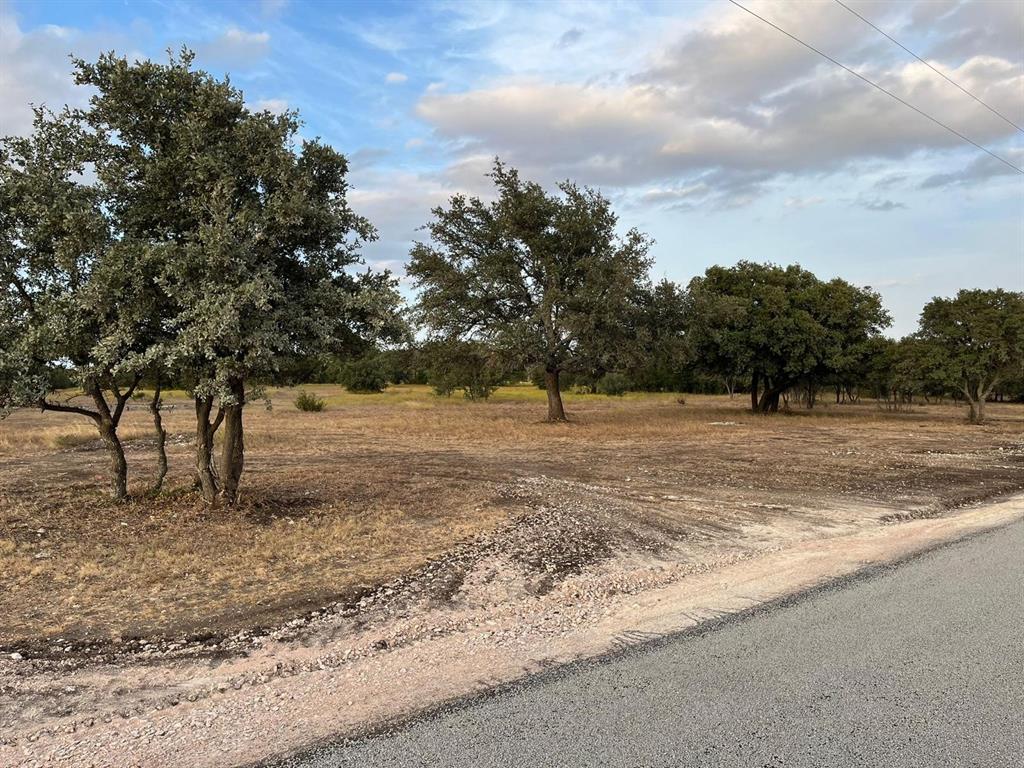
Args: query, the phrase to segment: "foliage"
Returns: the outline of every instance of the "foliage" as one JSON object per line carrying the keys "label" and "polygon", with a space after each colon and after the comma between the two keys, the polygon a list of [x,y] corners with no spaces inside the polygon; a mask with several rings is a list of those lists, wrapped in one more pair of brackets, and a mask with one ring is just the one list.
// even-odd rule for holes
{"label": "foliage", "polygon": [[916,337],[920,368],[952,390],[963,394],[970,406],[969,419],[977,423],[984,421],[984,404],[999,382],[1019,377],[1024,369],[1024,293],[996,290],[960,290],[954,298],[934,298],[923,309]]}
{"label": "foliage", "polygon": [[631,386],[630,380],[626,375],[616,372],[609,372],[602,377],[597,383],[597,391],[601,394],[609,396],[623,396],[630,390]]}
{"label": "foliage", "polygon": [[730,268],[714,266],[690,282],[688,308],[688,342],[695,358],[706,371],[725,377],[745,376],[750,379],[754,408],[764,412],[777,411],[781,394],[802,380],[819,379],[856,359],[858,346],[878,336],[890,321],[877,293],[865,288],[858,288],[838,279],[824,282],[797,265],[786,267],[742,261]]}
{"label": "foliage", "polygon": [[427,367],[427,381],[439,396],[448,397],[457,389],[461,389],[465,398],[471,400],[485,400],[509,378],[502,366],[501,356],[483,343],[456,339],[434,340],[424,345],[420,353]]}
{"label": "foliage", "polygon": [[[360,246],[376,236],[372,226],[348,207],[347,161],[341,154],[316,140],[297,143],[298,115],[250,111],[232,84],[191,68],[193,55],[185,49],[165,64],[103,55],[94,63],[75,60],[75,82],[93,91],[87,108],[53,117],[39,112],[33,137],[4,142],[2,207],[4,296],[0,314],[0,332],[12,339],[0,360],[0,406],[44,402],[49,370],[67,360],[77,380],[92,393],[100,419],[116,430],[116,419],[105,419],[104,409],[119,413],[119,399],[144,376],[156,371],[188,383],[197,404],[197,468],[206,498],[234,503],[243,465],[242,409],[263,382],[279,380],[289,362],[318,356],[360,353],[375,339],[402,340],[408,336],[394,279],[386,273],[358,272]],[[225,430],[219,479],[210,466],[213,434],[222,424]],[[112,408],[98,401],[104,388],[115,396]]]}
{"label": "foliage", "polygon": [[348,362],[341,367],[338,383],[342,384],[350,392],[360,394],[380,393],[387,388],[389,382],[384,362],[378,355],[373,354]]}
{"label": "foliage", "polygon": [[690,386],[690,355],[685,336],[687,316],[687,298],[685,290],[668,280],[662,280],[650,290],[639,294],[636,337],[633,357],[628,361],[627,368],[630,380],[636,389],[648,391],[679,391]]}
{"label": "foliage", "polygon": [[294,403],[295,407],[300,411],[307,412],[322,412],[326,406],[326,401],[315,394],[304,389],[300,389]]}
{"label": "foliage", "polygon": [[649,239],[634,229],[619,237],[616,232],[617,219],[608,200],[595,191],[564,182],[558,186],[559,194],[549,194],[537,183],[522,181],[516,171],[496,161],[490,176],[496,187],[496,199],[489,203],[461,195],[452,196],[447,207],[434,208],[432,220],[427,226],[432,242],[415,244],[407,270],[419,290],[419,316],[435,337],[480,341],[496,351],[506,369],[544,367],[549,395],[549,420],[564,420],[558,377],[565,371],[608,370],[629,348],[625,316],[634,313],[637,293],[647,285]]}
{"label": "foliage", "polygon": [[[31,137],[7,137],[0,144],[0,333],[0,416],[15,407],[31,405],[45,410],[72,413],[92,419],[110,455],[113,493],[118,500],[127,497],[127,463],[116,431],[127,402],[149,365],[140,356],[159,335],[159,318],[152,313],[158,293],[144,245],[125,235],[115,212],[108,207],[102,185],[84,181],[92,138],[75,114],[68,111],[56,115],[37,108]],[[91,404],[72,405],[49,398],[56,387],[76,386]]]}

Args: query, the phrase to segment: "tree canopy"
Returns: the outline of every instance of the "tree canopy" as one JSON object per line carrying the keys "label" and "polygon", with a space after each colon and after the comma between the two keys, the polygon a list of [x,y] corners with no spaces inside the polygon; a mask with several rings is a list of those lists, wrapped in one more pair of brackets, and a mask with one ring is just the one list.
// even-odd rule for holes
{"label": "tree canopy", "polygon": [[431,241],[414,245],[407,270],[419,291],[418,314],[431,333],[439,337],[487,342],[510,366],[543,368],[548,396],[548,419],[556,422],[565,419],[559,383],[562,372],[613,367],[615,359],[628,351],[627,324],[622,318],[636,311],[637,296],[647,287],[650,239],[633,228],[620,237],[616,232],[617,220],[609,201],[596,191],[567,182],[558,185],[558,194],[549,194],[537,183],[521,180],[517,171],[496,160],[491,175],[497,197],[491,202],[457,194],[446,207],[435,208],[427,228]]}
{"label": "tree canopy", "polygon": [[1002,289],[988,290],[959,290],[954,298],[934,298],[923,309],[916,337],[921,368],[950,387],[961,392],[968,401],[970,422],[983,423],[985,402],[999,382],[1019,376],[1024,372],[1024,293],[1006,291]]}
{"label": "tree canopy", "polygon": [[[40,113],[32,138],[5,142],[3,195],[4,273],[12,281],[4,296],[2,324],[18,342],[3,357],[4,403],[46,405],[44,372],[60,361],[70,361],[84,387],[107,381],[120,399],[119,378],[164,372],[185,381],[194,393],[197,413],[197,474],[206,499],[234,503],[243,466],[242,408],[290,359],[362,347],[368,337],[400,338],[406,333],[395,282],[387,273],[358,272],[360,246],[376,236],[372,226],[348,207],[347,161],[340,153],[316,140],[297,142],[298,115],[249,111],[239,90],[192,67],[193,55],[185,49],[166,63],[128,61],[111,53],[92,63],[75,61],[75,81],[94,90],[87,108],[52,117]],[[212,460],[213,434],[222,423],[226,430],[218,473]]]}
{"label": "tree canopy", "polygon": [[807,377],[821,376],[846,364],[846,360],[856,354],[857,348],[878,335],[889,323],[889,314],[883,309],[879,295],[867,288],[859,288],[837,278],[826,282],[796,264],[786,267],[742,261],[733,267],[713,266],[689,284],[688,344],[699,366],[725,377],[747,377],[750,382],[752,408],[764,413],[777,411],[781,394]]}

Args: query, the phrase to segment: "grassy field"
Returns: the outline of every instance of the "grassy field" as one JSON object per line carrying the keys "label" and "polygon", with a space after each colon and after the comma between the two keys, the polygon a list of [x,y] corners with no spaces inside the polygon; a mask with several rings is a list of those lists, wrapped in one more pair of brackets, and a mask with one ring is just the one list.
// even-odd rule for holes
{"label": "grassy field", "polygon": [[510,483],[544,477],[581,485],[654,521],[678,538],[733,535],[814,515],[827,526],[829,511],[886,508],[901,514],[928,514],[1024,488],[1024,407],[992,404],[986,427],[967,426],[962,409],[947,405],[916,406],[911,412],[891,413],[872,403],[822,407],[765,418],[747,413],[743,398],[649,394],[631,394],[623,398],[570,394],[565,398],[571,424],[544,424],[544,392],[528,386],[502,388],[485,404],[435,397],[427,387],[395,386],[378,395],[352,395],[334,386],[307,386],[328,402],[323,413],[299,413],[292,405],[296,390],[270,390],[246,410],[247,463],[241,504],[236,510],[207,509],[191,489],[193,411],[183,392],[166,397],[171,471],[165,492],[156,498],[145,495],[156,465],[146,402],[134,402],[123,427],[133,501],[116,507],[107,500],[106,456],[88,420],[60,414],[17,411],[0,425],[0,646],[46,647],[57,639],[86,640],[226,632],[269,623],[335,599],[352,598],[449,550],[455,544],[530,511],[530,502],[508,494]]}

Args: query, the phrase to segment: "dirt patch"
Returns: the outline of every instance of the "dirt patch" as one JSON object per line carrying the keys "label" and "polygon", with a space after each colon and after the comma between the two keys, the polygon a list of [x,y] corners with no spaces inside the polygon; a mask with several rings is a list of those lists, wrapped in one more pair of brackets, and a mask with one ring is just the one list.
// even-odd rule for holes
{"label": "dirt patch", "polygon": [[618,398],[569,397],[572,425],[539,424],[543,393],[529,388],[507,388],[486,405],[434,398],[425,388],[397,387],[380,396],[353,396],[319,387],[329,409],[321,414],[298,414],[291,405],[294,392],[271,393],[273,409],[252,405],[247,418],[247,472],[241,506],[236,511],[207,510],[191,490],[191,417],[187,401],[170,395],[165,422],[172,434],[168,491],[153,499],[145,494],[155,460],[145,407],[134,407],[125,417],[126,448],[132,468],[133,501],[115,508],[107,500],[103,452],[61,448],[67,436],[88,445],[90,427],[64,415],[19,411],[0,426],[0,648],[41,656],[93,655],[122,644],[172,644],[183,639],[217,638],[279,624],[336,603],[349,606],[393,580],[434,568],[429,594],[440,602],[456,594],[493,535],[502,538],[503,556],[528,572],[528,589],[541,595],[583,569],[623,552],[657,555],[681,544],[727,545],[756,552],[762,533],[782,530],[794,538],[841,526],[877,507],[896,520],[932,515],[1024,487],[1024,407],[993,405],[991,426],[969,427],[957,407],[934,405],[910,414],[890,414],[866,404],[827,408],[771,420],[746,414],[739,399],[690,397],[683,407],[671,395]]}
{"label": "dirt patch", "polygon": [[563,663],[652,640],[726,614],[750,608],[874,564],[900,558],[956,537],[1022,519],[1024,497],[943,517],[891,525],[859,525],[839,534],[768,546],[759,554],[686,549],[667,557],[615,556],[589,564],[541,596],[525,590],[515,562],[498,549],[469,568],[460,587],[442,604],[395,598],[396,590],[388,586],[357,609],[322,615],[260,637],[238,634],[235,652],[218,659],[164,651],[145,651],[132,660],[69,667],[48,662],[0,660],[0,763],[21,766],[158,766],[162,768],[247,765],[307,747],[320,740],[359,733],[448,700]]}

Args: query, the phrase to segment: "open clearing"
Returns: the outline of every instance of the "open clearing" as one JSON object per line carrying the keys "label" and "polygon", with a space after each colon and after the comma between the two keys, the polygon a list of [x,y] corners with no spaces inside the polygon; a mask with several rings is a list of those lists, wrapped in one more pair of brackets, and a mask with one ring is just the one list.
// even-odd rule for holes
{"label": "open clearing", "polygon": [[[542,424],[544,392],[527,387],[504,388],[485,404],[435,398],[426,387],[398,386],[381,395],[351,396],[334,387],[312,386],[329,404],[325,413],[296,413],[291,390],[270,391],[272,409],[253,403],[247,413],[247,462],[242,503],[236,511],[206,510],[190,488],[192,409],[181,393],[166,400],[171,468],[167,492],[155,499],[143,496],[155,459],[144,402],[128,413],[125,432],[135,500],[117,508],[106,499],[106,456],[84,420],[23,411],[0,423],[0,723],[0,754],[32,764],[118,765],[118,755],[145,755],[144,765],[241,764],[404,713],[433,702],[623,642],[679,627],[678,611],[692,603],[693,622],[964,531],[950,511],[1024,490],[1024,407],[993,404],[986,427],[964,424],[962,409],[948,404],[917,406],[910,413],[889,413],[870,403],[834,405],[767,418],[746,413],[743,398],[660,395],[567,397],[571,425]],[[745,586],[741,593],[712,596],[727,572]],[[254,734],[275,726],[275,744],[261,746]],[[279,711],[302,730],[261,719]],[[1019,505],[983,522],[987,526],[1019,514]]]}
{"label": "open clearing", "polygon": [[[247,470],[243,503],[237,511],[208,511],[189,489],[193,411],[183,397],[167,398],[171,469],[166,494],[114,508],[106,497],[106,455],[86,419],[22,410],[0,425],[0,647],[47,653],[57,637],[75,644],[119,639],[221,634],[262,625],[335,600],[353,598],[472,537],[538,508],[555,509],[565,500],[597,515],[593,529],[566,531],[566,540],[525,542],[522,556],[557,574],[608,556],[615,547],[653,551],[681,542],[711,546],[739,540],[754,548],[761,530],[815,531],[901,510],[909,515],[926,515],[1024,488],[1024,407],[994,405],[988,427],[963,425],[961,407],[916,406],[913,413],[887,414],[872,404],[834,406],[768,419],[745,413],[743,399],[690,396],[684,407],[672,395],[639,395],[621,399],[569,395],[572,425],[542,424],[541,391],[508,387],[484,405],[436,398],[424,387],[397,386],[379,396],[355,396],[333,387],[312,387],[329,401],[325,413],[295,413],[292,391],[272,392],[270,411],[254,402],[247,415]],[[155,463],[148,413],[141,401],[125,418],[132,491],[143,494]]]}

